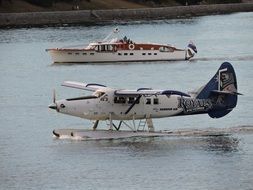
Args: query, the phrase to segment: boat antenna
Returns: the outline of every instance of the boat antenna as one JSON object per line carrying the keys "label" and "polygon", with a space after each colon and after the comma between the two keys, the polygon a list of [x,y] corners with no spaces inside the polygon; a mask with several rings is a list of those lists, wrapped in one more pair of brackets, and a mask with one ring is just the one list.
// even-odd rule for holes
{"label": "boat antenna", "polygon": [[115,28],[114,28],[112,32],[102,40],[102,42],[106,42],[113,34],[115,34],[119,33],[119,28],[117,27]]}

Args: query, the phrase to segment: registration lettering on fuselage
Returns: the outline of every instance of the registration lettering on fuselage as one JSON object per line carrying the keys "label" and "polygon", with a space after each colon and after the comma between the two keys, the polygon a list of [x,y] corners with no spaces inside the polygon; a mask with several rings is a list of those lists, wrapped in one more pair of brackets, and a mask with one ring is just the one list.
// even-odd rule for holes
{"label": "registration lettering on fuselage", "polygon": [[185,114],[186,113],[196,112],[203,111],[207,111],[212,108],[212,103],[210,99],[201,99],[185,98],[182,97],[178,98],[178,108],[183,108]]}

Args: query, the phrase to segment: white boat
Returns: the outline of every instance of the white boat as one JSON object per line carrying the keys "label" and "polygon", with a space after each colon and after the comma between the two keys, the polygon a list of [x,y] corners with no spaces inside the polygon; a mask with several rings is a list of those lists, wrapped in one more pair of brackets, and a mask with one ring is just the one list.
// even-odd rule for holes
{"label": "white boat", "polygon": [[58,48],[46,49],[50,54],[54,63],[93,63],[116,62],[122,62],[145,61],[161,61],[184,60],[188,60],[194,56],[197,51],[196,47],[191,41],[185,49],[179,49],[174,46],[166,44],[150,43],[138,43],[133,41],[125,36],[125,37],[121,39],[115,38],[108,38],[119,31],[116,29],[102,41],[94,42],[89,44],[85,47],[67,48]]}

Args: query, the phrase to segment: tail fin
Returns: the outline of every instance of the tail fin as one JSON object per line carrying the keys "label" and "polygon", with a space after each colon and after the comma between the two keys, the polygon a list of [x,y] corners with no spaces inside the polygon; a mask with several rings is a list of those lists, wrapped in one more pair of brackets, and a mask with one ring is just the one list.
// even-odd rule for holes
{"label": "tail fin", "polygon": [[237,95],[241,95],[237,92],[237,84],[235,72],[232,65],[228,62],[224,62],[220,67],[217,72],[214,76],[202,89],[197,95],[196,98],[199,99],[210,99],[212,103],[212,107],[209,111],[208,113],[210,117],[215,118],[219,118],[224,116],[230,112],[235,106],[236,108],[237,100]]}

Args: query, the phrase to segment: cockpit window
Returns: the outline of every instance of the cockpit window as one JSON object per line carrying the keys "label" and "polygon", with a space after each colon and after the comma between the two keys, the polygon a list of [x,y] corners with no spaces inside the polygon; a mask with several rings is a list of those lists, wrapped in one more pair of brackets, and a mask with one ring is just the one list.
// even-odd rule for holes
{"label": "cockpit window", "polygon": [[101,91],[97,91],[92,94],[98,98],[104,95],[106,93]]}

